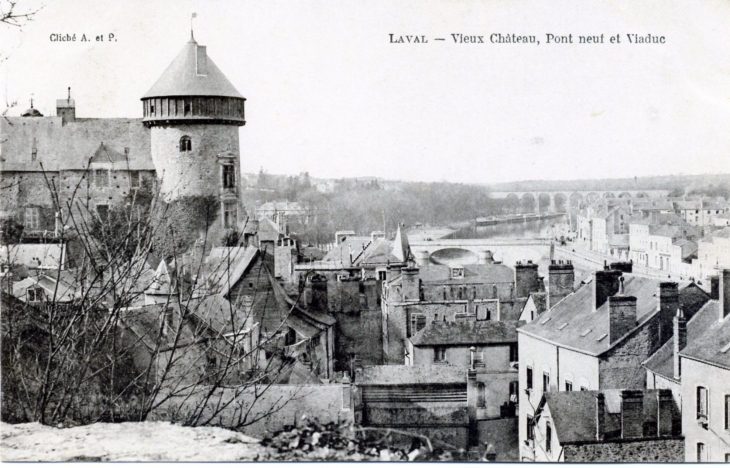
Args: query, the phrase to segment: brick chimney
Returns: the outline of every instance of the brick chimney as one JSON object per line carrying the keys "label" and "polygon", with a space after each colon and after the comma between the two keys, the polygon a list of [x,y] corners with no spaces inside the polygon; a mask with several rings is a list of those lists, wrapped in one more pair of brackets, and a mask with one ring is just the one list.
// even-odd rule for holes
{"label": "brick chimney", "polygon": [[619,292],[620,278],[622,277],[622,273],[618,271],[604,270],[595,271],[594,288],[594,311],[599,308],[607,301],[608,297],[615,295]]}
{"label": "brick chimney", "polygon": [[75,100],[71,98],[70,86],[68,89],[68,95],[67,99],[58,99],[56,102],[56,115],[62,118],[62,124],[64,124],[75,121]]}
{"label": "brick chimney", "polygon": [[643,437],[643,390],[621,390],[621,438],[625,439],[630,438],[638,438]]}
{"label": "brick chimney", "polygon": [[600,441],[604,439],[605,435],[605,397],[603,393],[598,393],[596,396],[596,440]]}
{"label": "brick chimney", "polygon": [[518,262],[515,266],[515,298],[527,298],[531,292],[539,291],[539,286],[538,265],[529,261],[526,263]]}
{"label": "brick chimney", "polygon": [[311,279],[311,284],[312,288],[311,295],[311,304],[308,305],[311,309],[323,312],[328,312],[328,289],[327,278],[323,275],[314,275]]}
{"label": "brick chimney", "polygon": [[719,277],[718,275],[714,275],[709,278],[710,280],[710,299],[713,300],[718,300],[719,298]]}
{"label": "brick chimney", "polygon": [[616,295],[609,298],[609,340],[611,344],[615,343],[618,339],[622,337],[636,326],[637,314],[637,301],[636,297],[630,296]]}
{"label": "brick chimney", "polygon": [[679,297],[678,284],[673,282],[661,282],[658,287],[656,296],[657,298],[657,304],[659,311],[659,342],[662,344],[666,343],[673,334],[673,319],[679,307]]}
{"label": "brick chimney", "polygon": [[416,301],[420,300],[420,287],[419,268],[415,267],[407,267],[401,269],[401,290],[404,301]]}
{"label": "brick chimney", "polygon": [[667,437],[673,435],[673,410],[674,402],[671,389],[659,389],[657,392],[657,437]]}
{"label": "brick chimney", "polygon": [[686,345],[687,343],[687,321],[681,308],[679,308],[673,322],[674,332],[673,350],[674,372],[674,378],[678,380],[681,378],[681,363],[679,354]]}
{"label": "brick chimney", "polygon": [[574,281],[575,279],[573,264],[568,261],[564,262],[561,260],[557,262],[553,261],[548,267],[549,274],[548,289],[549,293],[548,300],[548,309],[552,307],[558,302],[573,292]]}
{"label": "brick chimney", "polygon": [[730,312],[730,269],[723,269],[719,275],[719,320],[723,320]]}

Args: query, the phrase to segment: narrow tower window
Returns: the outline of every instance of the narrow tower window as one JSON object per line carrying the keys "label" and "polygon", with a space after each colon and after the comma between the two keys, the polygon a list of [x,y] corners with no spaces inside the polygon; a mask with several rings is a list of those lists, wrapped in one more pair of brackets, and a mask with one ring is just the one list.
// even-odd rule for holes
{"label": "narrow tower window", "polygon": [[235,188],[235,166],[230,164],[226,164],[222,166],[223,188],[230,189]]}
{"label": "narrow tower window", "polygon": [[236,228],[237,222],[237,206],[236,202],[226,202],[223,204],[224,218],[224,228]]}
{"label": "narrow tower window", "polygon": [[187,136],[183,136],[180,140],[180,151],[183,152],[187,152],[192,151],[192,143],[191,138]]}

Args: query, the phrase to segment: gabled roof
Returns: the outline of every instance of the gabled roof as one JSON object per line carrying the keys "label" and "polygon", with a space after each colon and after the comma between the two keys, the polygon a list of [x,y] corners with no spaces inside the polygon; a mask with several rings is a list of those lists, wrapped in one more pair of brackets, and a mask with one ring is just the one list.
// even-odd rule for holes
{"label": "gabled roof", "polygon": [[473,345],[517,343],[517,328],[525,323],[524,321],[470,321],[448,322],[433,321],[410,339],[414,346]]}
{"label": "gabled roof", "polygon": [[90,159],[91,163],[117,163],[126,161],[125,155],[121,152],[105,145],[102,141],[101,143]]}
{"label": "gabled roof", "polygon": [[[588,354],[597,356],[613,348],[620,340],[611,344],[608,336],[609,330],[609,306],[608,301],[593,312],[594,295],[595,293],[593,285],[580,288],[561,301],[534,321],[520,327],[519,331],[543,340],[581,351]],[[658,311],[656,293],[658,285],[663,280],[644,278],[624,273],[624,295],[637,297],[637,328]],[[687,282],[681,282],[680,288],[686,287]]]}
{"label": "gabled roof", "polygon": [[[141,99],[157,97],[182,96],[213,96],[243,98],[242,96],[207,55],[206,48],[198,45],[196,41],[191,37],[176,57],[151,88]],[[207,61],[205,73],[200,75],[197,65],[199,59]],[[201,53],[205,57],[200,57]]]}
{"label": "gabled roof", "polygon": [[715,320],[711,322],[709,326],[692,341],[688,341],[687,346],[680,352],[680,356],[691,359],[711,364],[730,370],[730,314],[725,316],[723,320],[719,320],[720,305],[719,301],[714,300],[706,305],[706,312],[710,317],[714,316]]}
{"label": "gabled roof", "polygon": [[[692,343],[699,339],[704,333],[718,319],[717,301],[712,301],[704,305],[692,318],[687,321],[687,343]],[[673,335],[657,352],[644,362],[644,367],[657,374],[669,379],[674,380],[674,342],[675,338]]]}
{"label": "gabled roof", "polygon": [[[276,242],[278,241],[280,232],[279,227],[276,222],[266,217],[261,217],[258,222],[257,231],[258,237],[260,242],[271,241]],[[272,254],[274,252],[267,252]]]}
{"label": "gabled roof", "polygon": [[27,297],[27,289],[37,287],[42,289],[45,295],[48,300],[54,300],[57,302],[72,302],[76,293],[76,288],[71,284],[61,279],[56,279],[52,276],[43,274],[36,276],[30,276],[18,282],[12,284],[12,295],[23,302],[28,302]]}

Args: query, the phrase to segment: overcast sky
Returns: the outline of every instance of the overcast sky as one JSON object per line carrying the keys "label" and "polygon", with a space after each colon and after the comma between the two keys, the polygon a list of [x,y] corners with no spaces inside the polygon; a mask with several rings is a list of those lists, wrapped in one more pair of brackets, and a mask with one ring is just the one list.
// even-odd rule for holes
{"label": "overcast sky", "polygon": [[[246,98],[247,125],[241,129],[241,158],[244,171],[255,172],[262,166],[272,173],[296,173],[307,170],[315,177],[379,176],[393,179],[489,183],[515,180],[620,177],[685,173],[730,172],[730,2],[724,0],[682,1],[553,1],[483,1],[301,0],[297,1],[49,0],[34,22],[19,30],[0,26],[0,48],[9,58],[2,63],[2,92],[20,105],[8,112],[15,116],[28,106],[30,94],[44,115],[53,115],[55,99],[64,98],[70,85],[79,117],[141,117],[141,98],[189,39],[190,14],[196,11],[195,39],[208,47],[209,56]],[[541,45],[489,43],[492,33],[534,35]],[[389,35],[426,35],[428,44],[390,44]],[[666,44],[628,44],[628,34],[664,36]],[[453,33],[484,36],[485,44],[453,44]],[[573,35],[574,44],[545,44],[547,34]],[[577,35],[604,35],[604,44],[578,44]],[[50,42],[50,34],[76,34],[77,42]],[[621,44],[609,44],[609,36],[621,34]],[[106,42],[108,33],[116,34],[117,42]],[[91,42],[79,42],[84,33]],[[105,42],[94,42],[103,33]]]}

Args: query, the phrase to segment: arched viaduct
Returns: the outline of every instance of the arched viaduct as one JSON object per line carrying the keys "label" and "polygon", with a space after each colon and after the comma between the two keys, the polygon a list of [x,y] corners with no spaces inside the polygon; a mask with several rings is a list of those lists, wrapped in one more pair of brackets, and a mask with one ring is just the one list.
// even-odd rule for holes
{"label": "arched viaduct", "polygon": [[490,192],[490,196],[499,199],[507,199],[512,201],[517,212],[541,213],[550,212],[566,212],[579,209],[583,204],[590,203],[600,198],[656,198],[669,196],[670,190],[598,190],[594,191],[530,191]]}

